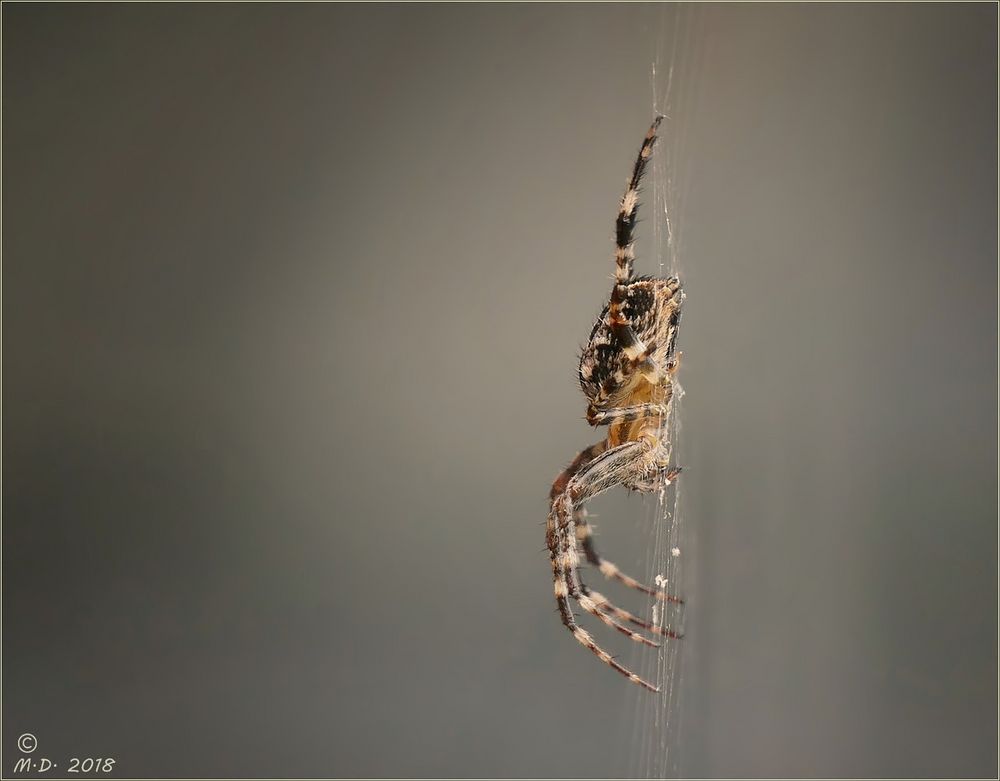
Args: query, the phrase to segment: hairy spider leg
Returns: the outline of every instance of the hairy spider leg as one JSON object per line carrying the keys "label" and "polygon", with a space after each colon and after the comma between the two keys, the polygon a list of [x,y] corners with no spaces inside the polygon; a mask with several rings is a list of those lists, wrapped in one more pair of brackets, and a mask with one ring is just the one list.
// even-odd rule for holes
{"label": "hairy spider leg", "polygon": [[[572,525],[572,512],[565,515],[554,514],[552,527],[555,538],[555,556],[552,560],[557,598],[564,592],[570,598],[577,602],[584,611],[594,616],[603,623],[637,642],[654,647],[659,647],[658,643],[619,623],[586,593],[578,577],[579,556],[575,542],[575,532]],[[553,551],[550,545],[550,559]]]}
{"label": "hairy spider leg", "polygon": [[587,421],[593,426],[610,425],[647,418],[660,418],[665,419],[669,413],[668,406],[672,391],[667,385],[668,391],[667,399],[660,403],[647,403],[633,406],[604,409],[599,409],[592,406],[588,408]]}
{"label": "hairy spider leg", "polygon": [[646,135],[635,162],[632,174],[621,202],[616,222],[616,284],[624,284],[630,281],[633,273],[634,249],[634,229],[637,219],[639,186],[657,139],[656,132],[663,118],[661,114],[655,118]]}
{"label": "hairy spider leg", "polygon": [[[659,601],[683,605],[683,600],[662,590],[646,585],[624,573],[613,563],[601,557],[594,546],[592,528],[588,522],[586,509],[580,505],[575,512],[574,521],[577,540],[582,544],[588,562],[597,568],[606,578],[615,580],[628,587],[654,597]],[[588,410],[588,419],[595,425],[603,425],[650,417],[665,417],[668,412],[669,395],[663,404],[647,404],[601,411]],[[551,500],[556,496],[583,465],[588,457],[594,457],[607,449],[607,443],[602,441],[581,452],[567,470],[558,478],[552,489]],[[669,484],[682,470],[678,467],[670,467],[664,474]],[[620,618],[630,621],[626,616],[615,612],[618,608],[604,600],[605,606]],[[643,626],[640,619],[631,622]],[[601,600],[594,600],[600,604]]]}
{"label": "hairy spider leg", "polygon": [[558,495],[564,492],[569,481],[585,465],[609,448],[607,440],[602,440],[581,451],[570,464],[555,480],[550,491],[550,502],[554,500]]}
{"label": "hairy spider leg", "polygon": [[[564,583],[567,595],[577,601],[585,611],[593,615],[607,625],[628,636],[635,641],[655,647],[660,645],[620,624],[587,594],[577,575],[579,559],[572,513],[565,520],[552,513],[547,526],[547,542],[550,552],[556,583]],[[583,450],[555,480],[550,493],[550,500],[554,504],[557,497],[566,492],[569,481],[586,465],[607,450],[607,441],[603,440]],[[557,592],[562,590],[562,586],[556,585]]]}
{"label": "hairy spider leg", "polygon": [[[592,527],[587,521],[585,513],[576,519],[575,524],[577,538],[582,544],[587,561],[598,569],[607,578],[618,582],[629,588],[639,591],[655,598],[659,601],[676,604],[683,604],[684,600],[661,589],[648,586],[624,573],[613,563],[601,557],[594,545]],[[668,479],[672,479],[671,473],[680,472],[676,467],[667,472]],[[622,615],[618,615],[624,620],[632,620]],[[636,621],[631,621],[641,626],[642,622]],[[595,598],[595,602],[601,602]]]}
{"label": "hairy spider leg", "polygon": [[[598,616],[607,615],[589,594],[584,594],[578,576],[578,556],[576,548],[575,509],[584,502],[602,492],[622,483],[625,476],[655,470],[656,466],[655,450],[648,440],[644,439],[623,444],[603,451],[589,462],[581,465],[576,473],[564,481],[561,474],[553,488],[554,496],[547,525],[547,542],[552,563],[555,595],[563,623],[580,643],[590,650],[604,662],[636,683],[651,691],[658,692],[658,688],[623,666],[595,642],[590,634],[577,625],[573,614],[570,599],[578,602],[583,609]],[[561,482],[565,487],[558,493],[556,488]]]}
{"label": "hairy spider leg", "polygon": [[[574,538],[583,545],[587,560],[603,572],[612,571],[616,580],[627,586],[648,594],[655,595],[659,600],[683,605],[683,599],[645,585],[620,571],[614,564],[601,559],[593,545],[592,536],[592,528],[588,522],[586,508],[581,504],[575,507],[572,518],[574,529]],[[601,440],[580,452],[571,463],[554,481],[550,494],[550,503],[564,492],[569,482],[583,467],[608,449],[608,440]],[[591,597],[596,604],[618,618],[668,637],[679,637],[679,635],[648,623],[612,603],[605,597],[581,582],[580,586],[582,594]],[[667,472],[667,479],[672,480],[680,470],[676,469]]]}
{"label": "hairy spider leg", "polygon": [[581,583],[581,590],[587,595],[600,607],[606,610],[620,620],[629,622],[641,627],[654,634],[673,639],[681,639],[683,635],[647,621],[609,602],[605,596]]}
{"label": "hairy spider leg", "polygon": [[646,135],[634,165],[633,172],[621,201],[616,223],[615,280],[608,311],[608,322],[630,362],[636,365],[643,365],[643,370],[655,381],[656,367],[649,358],[652,346],[647,346],[638,337],[623,315],[621,309],[626,296],[626,287],[633,277],[634,245],[634,228],[637,223],[639,186],[657,138],[656,132],[663,118],[661,114],[655,118]]}
{"label": "hairy spider leg", "polygon": [[[573,516],[575,539],[583,545],[588,562],[599,568],[602,573],[613,572],[606,577],[615,579],[629,587],[657,597],[661,601],[683,604],[683,599],[645,585],[620,571],[617,566],[601,558],[594,547],[592,537],[592,528],[587,519],[587,509],[581,504],[575,508]],[[601,440],[580,452],[567,468],[554,481],[550,494],[550,503],[564,492],[568,483],[582,467],[608,449],[608,440]],[[617,617],[669,637],[676,637],[672,632],[661,631],[613,604],[605,597],[581,583],[582,590],[596,602]],[[681,471],[678,467],[666,472],[667,479],[671,480]]]}

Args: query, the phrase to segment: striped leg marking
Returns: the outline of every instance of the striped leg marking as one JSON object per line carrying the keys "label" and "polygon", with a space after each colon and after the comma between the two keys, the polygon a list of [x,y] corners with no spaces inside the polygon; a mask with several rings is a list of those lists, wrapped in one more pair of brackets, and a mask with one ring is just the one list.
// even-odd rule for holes
{"label": "striped leg marking", "polygon": [[[557,524],[559,539],[558,547],[561,560],[556,569],[563,574],[568,596],[579,604],[584,611],[594,616],[608,626],[627,636],[633,641],[653,647],[660,647],[660,644],[627,627],[615,620],[607,609],[606,600],[600,602],[591,595],[588,588],[579,580],[579,556],[576,541],[576,534],[574,522],[575,513],[567,513],[568,522],[563,526]],[[556,587],[557,592],[562,592],[562,587]]]}
{"label": "striped leg marking", "polygon": [[677,604],[683,604],[683,599],[668,593],[662,589],[648,586],[622,572],[616,565],[600,556],[596,550],[593,541],[592,528],[584,515],[577,517],[575,527],[577,538],[582,545],[588,562],[599,569],[605,577],[619,582],[628,587],[656,598],[658,601]]}
{"label": "striped leg marking", "polygon": [[663,117],[658,115],[647,132],[634,165],[632,174],[621,201],[616,223],[616,283],[626,283],[631,279],[634,256],[634,239],[633,235],[636,222],[639,203],[638,198],[640,184],[657,138],[656,133]]}
{"label": "striped leg marking", "polygon": [[620,620],[635,624],[655,634],[672,639],[680,639],[683,635],[644,620],[633,614],[609,602],[605,596],[591,589],[583,584],[582,589],[597,605],[606,610]]}
{"label": "striped leg marking", "polygon": [[626,668],[595,642],[590,634],[576,623],[570,600],[576,600],[584,610],[591,613],[607,624],[626,634],[634,640],[656,646],[654,642],[620,624],[598,606],[591,596],[584,594],[577,576],[578,560],[573,519],[573,501],[568,490],[554,497],[547,525],[547,541],[553,572],[553,588],[562,621],[576,639],[602,661],[642,687],[657,693],[658,688]]}
{"label": "striped leg marking", "polygon": [[626,294],[625,287],[632,279],[634,258],[634,230],[637,220],[639,201],[639,187],[657,138],[656,133],[663,117],[657,116],[648,131],[635,161],[632,174],[621,201],[616,221],[615,283],[609,304],[608,323],[629,359],[633,364],[642,366],[645,373],[652,376],[657,367],[648,359],[652,348],[642,343],[620,311]]}

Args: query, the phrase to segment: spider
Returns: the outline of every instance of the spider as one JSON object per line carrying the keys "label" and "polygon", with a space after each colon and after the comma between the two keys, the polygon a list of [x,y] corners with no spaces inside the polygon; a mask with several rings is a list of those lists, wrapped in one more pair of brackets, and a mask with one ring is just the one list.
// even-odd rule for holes
{"label": "spider", "polygon": [[550,493],[551,507],[545,530],[553,574],[555,596],[563,624],[581,644],[636,684],[656,693],[660,689],[626,668],[596,643],[590,634],[576,623],[572,603],[638,643],[656,647],[660,644],[624,625],[629,623],[659,636],[676,639],[681,636],[620,608],[582,582],[578,571],[580,545],[589,563],[598,568],[603,575],[664,602],[681,603],[681,599],[631,578],[596,552],[584,504],[593,497],[619,484],[633,491],[650,492],[671,483],[682,470],[669,464],[670,446],[661,423],[668,417],[673,394],[673,378],[679,366],[680,353],[674,354],[683,294],[678,278],[634,277],[634,230],[637,215],[639,186],[654,146],[662,116],[657,116],[646,134],[619,209],[616,224],[615,281],[609,301],[597,319],[580,359],[579,382],[589,402],[585,419],[593,426],[608,426],[606,438],[582,451],[556,479]]}

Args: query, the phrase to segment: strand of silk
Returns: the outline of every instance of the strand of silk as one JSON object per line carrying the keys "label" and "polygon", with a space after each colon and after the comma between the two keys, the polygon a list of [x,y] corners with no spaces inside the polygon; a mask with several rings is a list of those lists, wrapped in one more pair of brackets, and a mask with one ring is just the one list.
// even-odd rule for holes
{"label": "strand of silk", "polygon": [[[658,7],[656,49],[651,69],[653,112],[666,115],[654,157],[651,183],[653,258],[658,276],[679,275],[683,282],[682,263],[683,208],[690,181],[691,162],[686,154],[688,132],[698,96],[697,81],[705,48],[700,45],[705,21],[703,10],[696,5],[677,5]],[[630,777],[657,778],[681,775],[681,692],[685,640],[667,642],[654,654],[633,652],[633,663],[645,678],[658,682],[662,693],[651,697],[645,692],[633,692],[633,734],[635,742],[630,748]],[[684,476],[672,486],[657,493],[647,506],[645,532],[648,536],[645,566],[646,581],[676,593],[685,594],[684,564],[688,545],[687,522],[682,501]],[[670,437],[672,463],[683,464],[681,415],[683,392],[678,385],[669,418],[663,422],[664,433]],[[684,630],[683,622],[693,619],[686,607],[664,604],[650,598],[646,612],[662,625]]]}

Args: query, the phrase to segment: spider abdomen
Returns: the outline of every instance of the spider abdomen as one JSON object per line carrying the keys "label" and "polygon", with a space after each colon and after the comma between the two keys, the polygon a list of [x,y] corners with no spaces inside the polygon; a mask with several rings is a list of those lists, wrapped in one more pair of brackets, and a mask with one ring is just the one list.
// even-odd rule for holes
{"label": "spider abdomen", "polygon": [[[684,294],[676,277],[664,278],[639,278],[625,286],[625,294],[621,306],[621,313],[635,334],[649,349],[652,362],[665,370],[674,354],[677,331]],[[628,399],[638,393],[642,376],[630,370],[629,361],[625,348],[616,336],[609,320],[610,304],[605,306],[593,329],[581,356],[579,371],[581,389],[591,403],[597,405],[612,403],[616,406],[628,406]]]}

